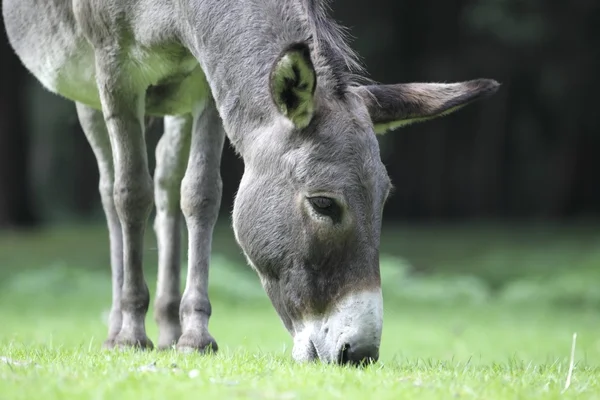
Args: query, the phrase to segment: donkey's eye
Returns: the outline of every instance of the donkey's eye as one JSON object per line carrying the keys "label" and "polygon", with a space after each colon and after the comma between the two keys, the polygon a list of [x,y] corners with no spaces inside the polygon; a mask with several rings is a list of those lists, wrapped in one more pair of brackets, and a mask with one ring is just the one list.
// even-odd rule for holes
{"label": "donkey's eye", "polygon": [[340,216],[341,211],[339,207],[335,200],[327,197],[319,196],[314,197],[309,197],[308,200],[315,212],[324,216],[331,217],[336,223]]}
{"label": "donkey's eye", "polygon": [[322,210],[326,210],[334,206],[334,200],[331,199],[326,197],[311,197],[313,198],[309,198],[309,200],[311,204],[317,211]]}

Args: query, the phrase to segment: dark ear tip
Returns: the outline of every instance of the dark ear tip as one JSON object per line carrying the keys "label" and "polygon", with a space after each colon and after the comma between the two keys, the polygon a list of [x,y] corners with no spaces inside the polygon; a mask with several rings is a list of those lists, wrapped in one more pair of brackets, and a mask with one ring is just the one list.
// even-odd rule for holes
{"label": "dark ear tip", "polygon": [[473,91],[478,92],[480,96],[489,96],[495,94],[499,89],[501,85],[500,83],[493,79],[489,79],[481,78],[483,79],[478,79],[471,81],[469,85]]}
{"label": "dark ear tip", "polygon": [[308,43],[304,42],[293,42],[284,47],[282,54],[286,54],[292,52],[296,52],[301,54],[304,59],[308,59],[309,60],[311,59],[310,50]]}

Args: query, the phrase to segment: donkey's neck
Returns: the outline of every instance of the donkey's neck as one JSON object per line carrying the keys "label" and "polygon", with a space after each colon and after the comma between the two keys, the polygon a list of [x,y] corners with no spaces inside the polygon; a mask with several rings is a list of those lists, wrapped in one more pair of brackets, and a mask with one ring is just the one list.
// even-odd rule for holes
{"label": "donkey's neck", "polygon": [[324,95],[335,94],[350,71],[339,63],[352,57],[342,49],[331,45],[331,26],[325,26],[322,32],[318,24],[324,22],[316,19],[321,17],[312,0],[284,0],[242,1],[215,0],[211,1],[184,0],[182,14],[186,21],[184,40],[187,46],[196,57],[205,73],[228,135],[237,150],[243,153],[243,148],[249,140],[248,133],[273,123],[278,113],[270,97],[269,80],[271,69],[284,48],[291,43],[307,41],[313,50],[313,61],[317,70],[319,91]]}

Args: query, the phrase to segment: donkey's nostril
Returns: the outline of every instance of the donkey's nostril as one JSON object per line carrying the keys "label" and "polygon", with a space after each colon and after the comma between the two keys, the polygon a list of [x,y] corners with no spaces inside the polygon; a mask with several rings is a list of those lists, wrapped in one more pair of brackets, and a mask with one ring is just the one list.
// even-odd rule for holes
{"label": "donkey's nostril", "polygon": [[348,344],[344,344],[340,350],[340,355],[339,360],[340,364],[363,365],[373,363],[377,361],[379,356],[379,350],[377,346],[373,345],[364,345],[362,346],[358,345],[352,346]]}
{"label": "donkey's nostril", "polygon": [[339,360],[340,364],[345,364],[349,362],[348,353],[350,347],[348,344],[344,344],[340,350]]}

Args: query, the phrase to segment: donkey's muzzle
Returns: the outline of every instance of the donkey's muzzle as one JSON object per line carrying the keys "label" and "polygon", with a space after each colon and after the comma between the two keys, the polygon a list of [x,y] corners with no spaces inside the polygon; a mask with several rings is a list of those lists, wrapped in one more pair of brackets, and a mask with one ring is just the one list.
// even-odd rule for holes
{"label": "donkey's muzzle", "polygon": [[303,320],[296,324],[294,336],[294,347],[291,353],[296,361],[306,361],[317,359],[329,363],[360,365],[378,361],[382,330],[383,314],[383,302],[380,288],[377,289],[348,294],[331,305],[330,311],[324,315]]}

